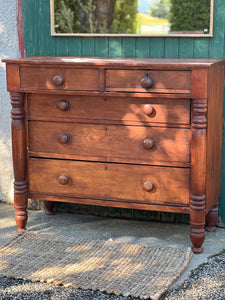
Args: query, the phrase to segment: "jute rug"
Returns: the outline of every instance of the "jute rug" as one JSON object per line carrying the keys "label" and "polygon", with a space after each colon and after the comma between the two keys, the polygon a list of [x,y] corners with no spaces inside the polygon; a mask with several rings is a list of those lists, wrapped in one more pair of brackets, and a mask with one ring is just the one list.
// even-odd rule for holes
{"label": "jute rug", "polygon": [[0,276],[9,277],[19,279],[28,279],[35,282],[37,281],[61,284],[67,287],[71,286],[75,288],[98,290],[119,295],[139,297],[143,299],[158,299],[180,275],[187,266],[191,258],[192,252],[190,248],[185,250],[168,248],[166,249],[153,248],[139,245],[125,244],[109,241],[90,240],[78,238],[70,238],[62,236],[53,237],[52,235],[35,233],[36,232],[27,232],[18,235],[0,248]]}

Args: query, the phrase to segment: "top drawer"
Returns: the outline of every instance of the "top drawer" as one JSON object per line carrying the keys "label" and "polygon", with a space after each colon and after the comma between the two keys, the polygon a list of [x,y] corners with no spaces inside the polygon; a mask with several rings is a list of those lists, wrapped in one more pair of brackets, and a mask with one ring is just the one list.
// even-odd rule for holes
{"label": "top drawer", "polygon": [[23,67],[20,69],[21,83],[21,88],[31,90],[66,90],[89,91],[99,91],[99,69],[87,69],[65,68],[52,68],[42,67],[38,68],[28,67]]}
{"label": "top drawer", "polygon": [[177,71],[139,70],[106,70],[106,91],[114,91],[137,92],[148,92],[171,93],[190,93],[191,79],[191,71]]}

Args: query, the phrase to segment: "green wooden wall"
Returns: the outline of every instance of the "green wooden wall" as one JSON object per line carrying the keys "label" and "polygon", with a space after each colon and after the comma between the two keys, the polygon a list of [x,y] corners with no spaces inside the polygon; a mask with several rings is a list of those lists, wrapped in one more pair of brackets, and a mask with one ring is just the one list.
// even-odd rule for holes
{"label": "green wooden wall", "polygon": [[[225,0],[215,0],[214,17],[214,31],[213,38],[183,38],[165,37],[161,38],[155,37],[150,38],[142,37],[75,37],[51,37],[50,32],[50,6],[48,0],[23,0],[23,15],[25,48],[26,56],[39,55],[52,55],[75,56],[98,56],[121,57],[137,57],[182,58],[225,58]],[[220,214],[223,220],[225,220],[225,133],[224,131],[223,148],[222,191],[220,204]]]}

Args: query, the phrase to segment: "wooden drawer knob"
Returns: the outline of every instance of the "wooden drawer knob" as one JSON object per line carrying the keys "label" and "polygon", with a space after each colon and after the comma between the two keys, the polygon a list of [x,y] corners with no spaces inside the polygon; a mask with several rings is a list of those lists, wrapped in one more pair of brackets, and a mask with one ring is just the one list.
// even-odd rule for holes
{"label": "wooden drawer knob", "polygon": [[150,89],[151,88],[153,84],[153,80],[146,74],[140,81],[141,86],[146,89]]}
{"label": "wooden drawer knob", "polygon": [[58,138],[58,142],[61,144],[67,144],[69,140],[70,137],[71,136],[65,133],[61,133],[63,134],[60,134]]}
{"label": "wooden drawer knob", "polygon": [[52,77],[52,83],[56,86],[61,86],[64,82],[64,78],[63,77],[59,75],[56,75]]}
{"label": "wooden drawer knob", "polygon": [[143,142],[143,147],[148,150],[148,149],[152,149],[154,146],[154,140],[151,138],[146,138]]}
{"label": "wooden drawer knob", "polygon": [[151,191],[154,187],[154,186],[153,182],[149,181],[145,181],[143,185],[144,190],[147,191]]}
{"label": "wooden drawer knob", "polygon": [[69,108],[69,102],[64,100],[60,100],[57,104],[57,108],[62,111],[67,111]]}
{"label": "wooden drawer knob", "polygon": [[69,182],[69,176],[67,175],[60,175],[58,179],[58,182],[62,185],[67,185]]}
{"label": "wooden drawer knob", "polygon": [[150,104],[146,104],[145,106],[144,104],[143,110],[144,114],[149,116],[149,115],[153,114],[154,110],[154,109]]}

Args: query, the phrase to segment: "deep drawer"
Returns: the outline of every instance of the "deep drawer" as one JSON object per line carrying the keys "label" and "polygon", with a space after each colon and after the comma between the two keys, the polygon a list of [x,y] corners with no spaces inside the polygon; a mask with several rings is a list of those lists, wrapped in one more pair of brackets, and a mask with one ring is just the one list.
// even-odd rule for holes
{"label": "deep drawer", "polygon": [[101,199],[117,199],[121,201],[154,203],[188,205],[189,201],[189,169],[185,168],[176,168],[156,167],[103,163],[99,163],[63,160],[35,159],[29,159],[29,188],[30,192],[34,192],[84,198]]}
{"label": "deep drawer", "polygon": [[92,91],[97,91],[99,88],[99,73],[98,69],[93,69],[59,68],[50,68],[42,67],[38,68],[30,67],[23,67],[20,69],[21,85],[21,89],[34,90],[57,90]]}
{"label": "deep drawer", "polygon": [[66,123],[46,122],[31,121],[29,124],[29,129],[30,151],[34,152],[38,152],[76,156],[82,158],[86,158],[103,161],[125,161],[141,163],[149,163],[154,161],[183,162],[190,162],[190,129],[184,129],[153,127],[131,126],[108,125],[92,124]]}
{"label": "deep drawer", "polygon": [[[189,93],[191,85],[191,71],[162,71],[140,70],[106,70],[106,91],[115,91],[138,92],[149,92],[172,93]],[[152,80],[152,87],[148,88],[143,87],[148,85],[149,80]]]}
{"label": "deep drawer", "polygon": [[78,96],[30,94],[28,104],[28,113],[32,118],[41,117],[68,118],[96,120],[118,121],[124,123],[128,122],[147,123],[186,124],[190,124],[190,99],[164,99],[150,98],[108,97],[110,96],[102,97]]}

